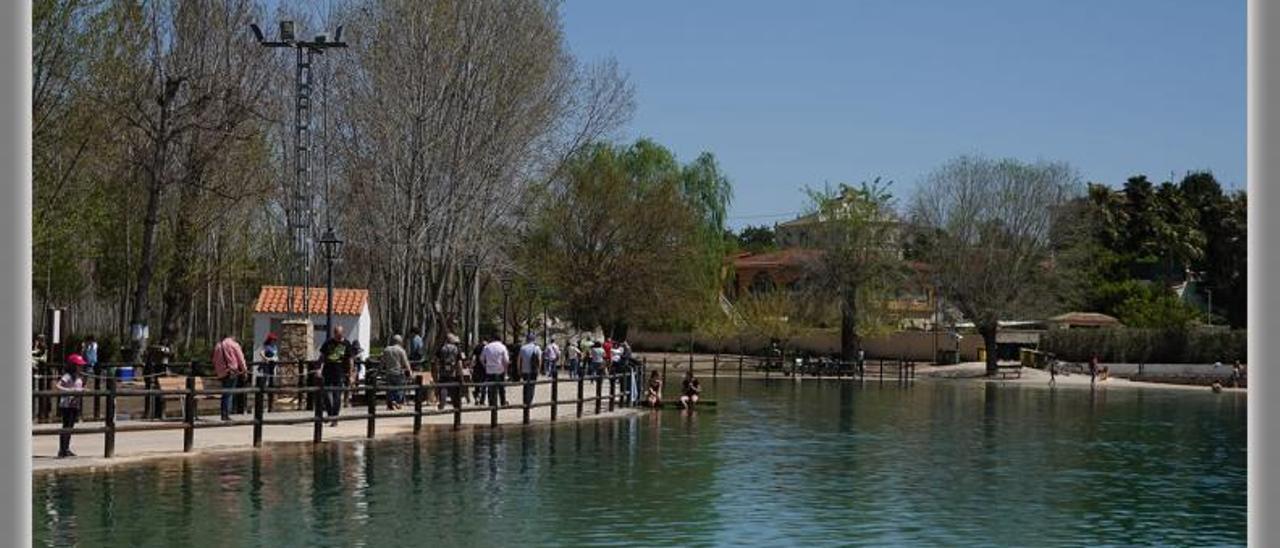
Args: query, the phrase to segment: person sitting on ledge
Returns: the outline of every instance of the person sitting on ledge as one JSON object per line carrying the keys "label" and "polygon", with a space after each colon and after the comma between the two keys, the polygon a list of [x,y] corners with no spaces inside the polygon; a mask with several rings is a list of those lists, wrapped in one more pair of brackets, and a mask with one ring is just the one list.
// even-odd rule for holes
{"label": "person sitting on ledge", "polygon": [[686,377],[683,382],[682,396],[680,398],[680,402],[683,408],[688,409],[692,409],[697,402],[699,398],[701,388],[698,379],[696,379],[692,370],[687,372]]}
{"label": "person sitting on ledge", "polygon": [[647,402],[650,407],[658,407],[661,405],[662,383],[659,373],[657,370],[651,372],[646,395]]}

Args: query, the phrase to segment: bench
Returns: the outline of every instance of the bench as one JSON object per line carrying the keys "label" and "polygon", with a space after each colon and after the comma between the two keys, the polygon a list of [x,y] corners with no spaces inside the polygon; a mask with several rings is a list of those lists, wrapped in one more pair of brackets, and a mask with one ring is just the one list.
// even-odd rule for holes
{"label": "bench", "polygon": [[1015,363],[1013,364],[997,364],[997,372],[1001,377],[1003,379],[1007,378],[1011,375],[1020,379],[1023,366],[1021,363]]}

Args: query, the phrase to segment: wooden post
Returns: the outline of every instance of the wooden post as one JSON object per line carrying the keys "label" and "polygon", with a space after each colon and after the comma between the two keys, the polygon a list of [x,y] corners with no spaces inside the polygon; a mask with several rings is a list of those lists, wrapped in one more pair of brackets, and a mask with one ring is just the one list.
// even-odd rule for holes
{"label": "wooden post", "polygon": [[616,391],[616,384],[618,381],[618,374],[611,374],[610,377],[609,404],[608,408],[609,412],[613,412],[615,407]]}
{"label": "wooden post", "polygon": [[376,380],[366,386],[367,412],[367,427],[366,438],[373,438],[375,435],[375,429],[377,409],[376,401],[377,385]]}
{"label": "wooden post", "polygon": [[584,379],[585,375],[579,374],[577,381],[577,391],[576,414],[576,418],[581,418],[583,413],[584,383]]}
{"label": "wooden post", "polygon": [[[496,428],[498,424],[498,407],[500,402],[500,398],[494,398],[491,391],[489,396],[490,412],[490,428]],[[488,382],[492,383],[498,383],[499,390],[505,391],[505,386],[501,386],[502,380]]]}
{"label": "wooden post", "polygon": [[471,389],[470,387],[462,384],[460,380],[458,381],[459,387],[458,386],[459,393],[457,399],[457,404],[454,409],[452,430],[456,431],[460,429],[461,423],[461,401],[462,391]]}
{"label": "wooden post", "polygon": [[559,369],[557,366],[552,372],[550,420],[554,423],[557,418],[558,396],[558,373]]}
{"label": "wooden post", "polygon": [[600,414],[601,410],[602,384],[603,379],[604,375],[599,373],[596,378],[596,396],[594,410],[595,414]]}
{"label": "wooden post", "polygon": [[186,394],[184,402],[184,429],[183,452],[190,452],[193,446],[194,426],[196,415],[195,378],[189,375],[186,380]]}
{"label": "wooden post", "polygon": [[879,363],[879,381],[883,383],[884,371],[884,360],[880,358]]}
{"label": "wooden post", "polygon": [[414,421],[413,430],[415,434],[420,433],[422,424],[423,391],[424,383],[424,379],[422,375],[415,375],[415,381],[416,387],[414,393],[415,402],[414,403]]}
{"label": "wooden post", "polygon": [[718,374],[718,353],[713,356],[713,380],[715,380]]}
{"label": "wooden post", "polygon": [[738,368],[738,380],[741,381],[743,376],[744,356],[739,353]]}
{"label": "wooden post", "polygon": [[[100,395],[95,393],[93,400],[93,416],[94,420],[98,420],[100,417]],[[101,368],[94,373],[94,377],[93,390],[96,392],[101,390],[101,378],[100,374]]]}
{"label": "wooden post", "polygon": [[253,446],[257,448],[262,446],[263,421],[265,406],[265,389],[269,379],[260,375],[257,379],[254,395],[253,430]]}
{"label": "wooden post", "polygon": [[112,458],[114,454],[115,438],[116,392],[117,388],[116,383],[116,379],[113,377],[107,380],[107,387],[108,393],[106,403],[106,410],[105,425],[106,429],[104,441],[104,458]]}
{"label": "wooden post", "polygon": [[667,385],[667,358],[664,356],[663,360],[662,383],[664,387]]}
{"label": "wooden post", "polygon": [[313,443],[322,443],[323,421],[325,390],[324,385],[318,379],[313,381],[314,389],[311,393],[312,407],[314,412],[313,429]]}
{"label": "wooden post", "polygon": [[527,425],[530,423],[530,405],[532,402],[525,398],[524,393],[532,387],[536,390],[536,385],[532,385],[532,380],[528,378],[524,378],[522,384],[522,391],[521,395],[523,407],[522,410],[522,424]]}

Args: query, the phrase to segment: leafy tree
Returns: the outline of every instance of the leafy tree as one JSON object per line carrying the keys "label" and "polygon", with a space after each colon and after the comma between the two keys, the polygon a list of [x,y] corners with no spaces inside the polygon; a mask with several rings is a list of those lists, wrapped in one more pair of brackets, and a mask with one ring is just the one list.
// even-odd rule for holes
{"label": "leafy tree", "polygon": [[926,257],[937,269],[941,289],[958,311],[974,322],[988,349],[987,372],[996,372],[998,322],[1028,314],[1041,316],[1059,304],[1051,280],[1059,273],[1053,263],[1051,236],[1055,215],[1062,215],[1064,205],[1078,195],[1078,179],[1072,167],[1061,163],[1023,163],[1014,159],[996,160],[966,156],[950,161],[928,176],[919,187],[910,212],[916,226],[940,235],[939,243],[931,247]]}
{"label": "leafy tree", "polygon": [[760,253],[777,250],[776,238],[776,234],[772,227],[762,225],[758,226],[746,226],[735,236],[739,250],[755,253]]}
{"label": "leafy tree", "polygon": [[668,321],[701,312],[713,299],[706,282],[705,218],[684,192],[681,173],[664,149],[646,140],[627,147],[596,144],[572,160],[532,218],[522,262],[543,284],[565,299],[563,305],[570,318],[579,326],[601,325],[617,333],[635,322]]}
{"label": "leafy tree", "polygon": [[842,184],[835,189],[809,190],[811,214],[817,218],[812,230],[821,253],[807,265],[807,286],[838,302],[841,316],[841,354],[845,360],[855,360],[863,337],[877,330],[885,321],[882,309],[885,296],[897,289],[905,274],[898,246],[899,228],[889,183],[878,179],[855,187]]}

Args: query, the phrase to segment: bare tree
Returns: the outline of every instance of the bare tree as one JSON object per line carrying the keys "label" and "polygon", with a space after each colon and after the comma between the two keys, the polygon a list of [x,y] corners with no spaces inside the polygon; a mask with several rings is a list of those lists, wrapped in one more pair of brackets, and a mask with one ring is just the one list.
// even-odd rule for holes
{"label": "bare tree", "polygon": [[1026,164],[1013,159],[995,160],[966,156],[950,161],[925,178],[918,189],[910,212],[917,228],[929,232],[931,244],[921,252],[936,267],[941,288],[954,306],[977,327],[987,350],[986,364],[989,375],[997,370],[997,333],[1000,320],[1020,319],[1021,314],[1042,314],[1056,305],[1056,297],[1049,289],[1055,272],[1050,239],[1053,216],[1066,210],[1060,206],[1080,193],[1079,177],[1068,164],[1041,162]]}

